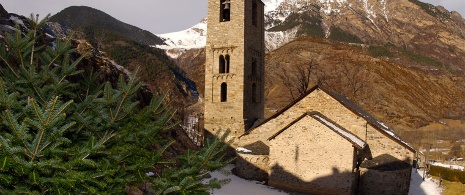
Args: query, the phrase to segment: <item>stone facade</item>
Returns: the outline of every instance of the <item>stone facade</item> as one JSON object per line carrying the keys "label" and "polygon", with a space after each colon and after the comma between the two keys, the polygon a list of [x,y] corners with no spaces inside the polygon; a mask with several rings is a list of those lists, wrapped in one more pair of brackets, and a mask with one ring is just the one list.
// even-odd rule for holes
{"label": "stone facade", "polygon": [[237,156],[236,163],[235,174],[240,175],[241,175],[242,178],[251,180],[264,181],[268,181],[269,157],[269,155],[244,154],[238,154]]}
{"label": "stone facade", "polygon": [[294,124],[275,138],[270,141],[270,152],[269,175],[268,184],[280,188],[313,194],[353,194],[356,187],[356,165],[353,164],[358,155],[354,155],[354,145],[326,126],[309,116],[305,116],[303,119]]}
{"label": "stone facade", "polygon": [[[264,57],[265,53],[264,36],[264,4],[259,0],[236,0],[230,1],[229,10],[225,9],[225,0],[209,0],[208,5],[208,30],[206,50],[205,85],[205,110],[204,117],[205,123],[204,128],[211,133],[215,134],[217,130],[231,130],[233,136],[237,136],[242,134],[256,121],[263,118],[264,108]],[[224,16],[225,11],[230,12],[226,20]]]}
{"label": "stone facade", "polygon": [[402,169],[400,170],[384,171],[362,168],[361,167],[360,172],[361,176],[359,190],[360,194],[365,195],[372,195],[387,194],[396,195],[394,194],[403,195],[408,194],[410,186],[411,170],[410,168]]}

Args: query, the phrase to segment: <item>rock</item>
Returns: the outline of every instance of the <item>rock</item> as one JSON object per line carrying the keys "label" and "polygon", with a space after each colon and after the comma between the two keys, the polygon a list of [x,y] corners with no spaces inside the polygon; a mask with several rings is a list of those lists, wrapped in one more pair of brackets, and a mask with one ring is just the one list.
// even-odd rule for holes
{"label": "rock", "polygon": [[0,17],[7,17],[9,13],[5,10],[1,4],[0,5]]}

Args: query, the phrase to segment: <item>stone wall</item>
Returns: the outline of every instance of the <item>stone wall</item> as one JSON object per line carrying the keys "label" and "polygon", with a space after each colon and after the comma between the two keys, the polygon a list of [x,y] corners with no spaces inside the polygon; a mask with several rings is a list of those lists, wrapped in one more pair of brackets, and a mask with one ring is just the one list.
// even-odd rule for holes
{"label": "stone wall", "polygon": [[354,171],[354,149],[351,143],[329,128],[310,116],[306,116],[291,126],[281,133],[274,139],[270,141],[270,156],[269,185],[284,189],[313,194],[352,194],[356,187],[356,174]]}
{"label": "stone wall", "polygon": [[408,194],[410,185],[411,172],[411,168],[407,168],[402,170],[386,171],[375,170],[371,169],[361,168],[360,171],[361,176],[360,180],[359,189],[360,194],[365,195],[393,194],[397,194],[402,195]]}
{"label": "stone wall", "polygon": [[415,158],[415,153],[402,146],[386,136],[381,133],[377,130],[368,125],[366,133],[366,141],[369,145],[373,158],[385,154],[390,154],[398,159],[413,165],[413,161]]}
{"label": "stone wall", "polygon": [[235,173],[237,175],[244,179],[262,181],[267,181],[268,179],[269,165],[269,156],[267,155],[242,154],[241,154],[237,154]]}

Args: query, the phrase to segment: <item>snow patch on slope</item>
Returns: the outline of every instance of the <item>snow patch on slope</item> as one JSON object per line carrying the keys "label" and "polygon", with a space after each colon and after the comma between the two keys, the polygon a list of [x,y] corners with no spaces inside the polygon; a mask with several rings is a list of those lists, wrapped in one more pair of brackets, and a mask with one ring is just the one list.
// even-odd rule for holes
{"label": "snow patch on slope", "polygon": [[284,0],[265,0],[263,1],[265,5],[265,13],[268,12],[276,10],[278,7]]}
{"label": "snow patch on slope", "polygon": [[189,49],[205,47],[206,43],[207,27],[207,19],[204,19],[194,26],[188,29],[182,31],[156,35],[164,40],[165,45],[159,45],[153,46],[161,49],[166,50],[168,55],[173,58],[177,58],[182,54]]}
{"label": "snow patch on slope", "polygon": [[299,27],[300,26],[298,26],[286,31],[270,32],[265,32],[265,41],[266,51],[269,52],[279,48],[280,47],[293,40],[296,38]]}
{"label": "snow patch on slope", "polygon": [[22,21],[19,17],[13,16],[11,16],[10,19],[12,21],[16,24],[23,26],[25,26],[23,20]]}
{"label": "snow patch on slope", "polygon": [[[337,7],[343,7],[344,4],[347,3],[347,0],[319,0],[322,6],[321,9],[326,15],[330,15],[331,13],[336,12],[336,13],[340,12],[340,9]],[[338,3],[337,4],[335,9],[334,3]]]}

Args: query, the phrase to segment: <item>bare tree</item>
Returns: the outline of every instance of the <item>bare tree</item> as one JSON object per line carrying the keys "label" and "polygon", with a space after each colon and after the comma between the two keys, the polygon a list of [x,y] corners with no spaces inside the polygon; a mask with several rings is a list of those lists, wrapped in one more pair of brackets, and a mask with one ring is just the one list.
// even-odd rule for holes
{"label": "bare tree", "polygon": [[363,70],[364,70],[363,66],[361,65],[354,65],[351,69],[347,63],[343,63],[341,70],[343,77],[346,81],[348,88],[349,92],[348,92],[353,99],[359,99],[361,98],[359,93],[360,93],[365,86],[366,84],[366,75]]}
{"label": "bare tree", "polygon": [[319,84],[338,93],[344,94],[348,97],[353,100],[361,100],[367,98],[362,93],[366,86],[367,78],[367,72],[364,65],[354,64],[347,60],[343,59],[339,64],[319,71],[317,75]]}
{"label": "bare tree", "polygon": [[308,90],[310,86],[311,82],[312,74],[314,70],[317,66],[318,65],[315,61],[311,61],[309,62],[300,64],[295,66],[291,69],[289,71],[283,70],[283,71],[279,76],[281,80],[288,90],[293,100],[305,94]]}

